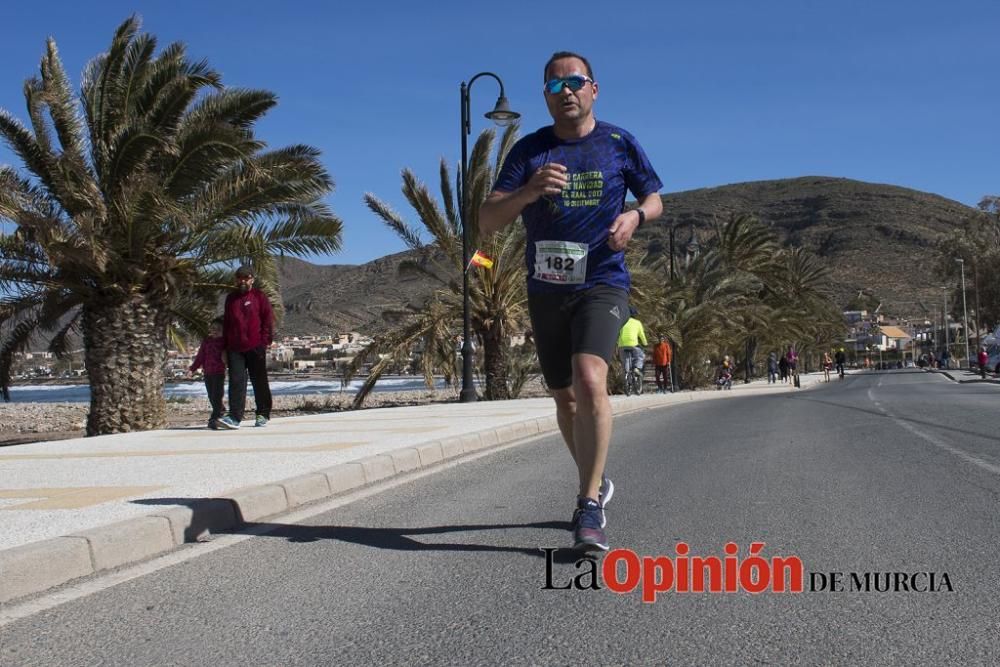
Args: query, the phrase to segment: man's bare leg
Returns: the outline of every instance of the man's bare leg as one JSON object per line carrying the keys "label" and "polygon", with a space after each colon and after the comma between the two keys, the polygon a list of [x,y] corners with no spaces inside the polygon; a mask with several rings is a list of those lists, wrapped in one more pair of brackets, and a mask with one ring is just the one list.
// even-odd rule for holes
{"label": "man's bare leg", "polygon": [[579,494],[598,501],[601,482],[606,463],[612,427],[612,413],[606,387],[608,364],[599,356],[582,353],[573,355],[573,393],[575,397],[575,411],[572,434],[572,450],[578,468],[580,484]]}
{"label": "man's bare leg", "polygon": [[555,400],[557,413],[556,412],[558,426],[569,451],[575,462],[577,461],[576,451],[573,434],[575,417],[577,408],[575,394],[572,386],[562,389],[552,390],[552,395]]}

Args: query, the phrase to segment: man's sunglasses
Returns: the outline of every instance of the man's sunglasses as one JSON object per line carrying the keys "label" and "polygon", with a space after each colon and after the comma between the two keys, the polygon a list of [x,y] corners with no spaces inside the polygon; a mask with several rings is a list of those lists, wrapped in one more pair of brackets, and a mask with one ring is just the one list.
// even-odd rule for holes
{"label": "man's sunglasses", "polygon": [[555,95],[561,93],[564,87],[568,87],[570,91],[575,92],[580,90],[585,84],[589,83],[593,84],[594,82],[591,78],[581,75],[573,75],[566,77],[552,79],[545,83],[545,92]]}

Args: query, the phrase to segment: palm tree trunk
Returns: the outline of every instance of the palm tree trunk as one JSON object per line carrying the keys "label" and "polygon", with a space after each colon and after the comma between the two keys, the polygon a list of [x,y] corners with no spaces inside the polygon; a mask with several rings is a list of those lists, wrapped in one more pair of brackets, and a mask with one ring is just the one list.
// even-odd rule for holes
{"label": "palm tree trunk", "polygon": [[752,379],[752,372],[753,360],[756,355],[758,345],[757,336],[749,336],[745,342],[745,383],[750,383]]}
{"label": "palm tree trunk", "polygon": [[87,436],[161,428],[166,425],[166,407],[163,392],[164,379],[162,370],[167,354],[167,327],[169,319],[165,309],[156,308],[139,298],[129,301],[85,307],[82,318],[82,324],[86,366],[90,382],[91,402],[86,429]]}
{"label": "palm tree trunk", "polygon": [[482,331],[484,360],[485,386],[484,397],[488,400],[506,400],[510,398],[507,374],[507,357],[509,353],[509,345],[503,333],[501,323],[495,318],[488,328]]}

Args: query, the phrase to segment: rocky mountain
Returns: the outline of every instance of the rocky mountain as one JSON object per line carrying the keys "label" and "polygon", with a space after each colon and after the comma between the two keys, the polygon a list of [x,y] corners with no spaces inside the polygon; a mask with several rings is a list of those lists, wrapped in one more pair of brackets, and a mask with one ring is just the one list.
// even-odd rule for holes
{"label": "rocky mountain", "polygon": [[[826,177],[804,177],[791,179],[751,182],[663,195],[664,218],[641,228],[635,240],[645,245],[652,256],[669,252],[671,227],[674,231],[675,253],[681,257],[692,237],[704,240],[715,221],[724,221],[731,213],[749,212],[773,227],[784,244],[804,247],[824,259],[832,272],[836,300],[844,307],[862,290],[881,300],[890,312],[917,315],[940,304],[941,292],[931,272],[933,245],[939,236],[957,232],[972,208],[940,196],[901,187]],[[427,259],[412,251],[390,255],[362,265],[320,266],[294,259],[282,260],[281,289],[286,311],[281,334],[324,333],[334,331],[380,331],[392,325],[399,310],[420,306],[438,286],[420,275],[398,273],[399,264],[406,258]]]}
{"label": "rocky mountain", "polygon": [[934,259],[933,246],[940,236],[957,233],[965,219],[974,209],[945,197],[896,186],[868,183],[848,179],[821,177],[798,178],[744,183],[664,195],[664,224],[651,226],[640,236],[652,253],[669,252],[669,227],[675,227],[675,242],[688,243],[693,225],[696,238],[707,231],[715,219],[726,220],[731,213],[748,212],[772,226],[785,245],[802,246],[822,258],[832,272],[836,302],[844,306],[862,290],[872,294],[894,312],[921,315],[920,301],[928,307],[940,303],[941,292],[931,270]]}
{"label": "rocky mountain", "polygon": [[439,286],[420,274],[399,271],[400,264],[407,259],[426,259],[430,250],[397,253],[360,265],[317,265],[293,258],[283,258],[278,265],[285,313],[279,334],[284,335],[313,334],[356,331],[370,334],[384,330],[398,320],[398,314],[410,308],[419,308]]}

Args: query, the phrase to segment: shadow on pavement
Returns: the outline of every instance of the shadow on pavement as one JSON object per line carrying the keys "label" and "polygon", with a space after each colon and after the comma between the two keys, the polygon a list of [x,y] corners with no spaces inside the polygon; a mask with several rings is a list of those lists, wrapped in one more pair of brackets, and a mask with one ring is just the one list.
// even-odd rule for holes
{"label": "shadow on pavement", "polygon": [[[408,528],[380,528],[357,526],[316,526],[285,524],[249,523],[242,526],[241,530],[263,531],[266,536],[287,538],[290,542],[312,542],[320,540],[335,540],[374,548],[400,551],[517,553],[540,558],[546,557],[539,547],[522,547],[462,542],[425,542],[417,540],[414,536],[443,535],[455,533],[531,528],[546,530],[559,530],[566,533],[565,540],[569,540],[569,521],[551,521],[522,524],[466,524]],[[555,554],[554,562],[572,563],[579,559],[580,555],[570,549],[561,549]]]}
{"label": "shadow on pavement", "polygon": [[[241,522],[237,520],[237,509],[229,498],[175,498],[163,497],[131,500],[135,504],[153,506],[179,506],[189,508],[192,512],[191,526],[185,531],[185,541],[194,541],[206,531],[215,534],[240,534],[253,533],[261,536],[285,538],[290,542],[303,543],[324,540],[335,540],[380,549],[417,552],[464,552],[515,553],[540,558],[546,557],[540,546],[525,547],[459,542],[421,542],[415,536],[530,528],[535,529],[565,532],[564,543],[570,540],[568,521],[553,521],[516,524],[465,524],[408,528],[378,528],[358,526],[316,526],[260,522]],[[582,556],[568,547],[554,553],[552,562],[564,564],[574,563]],[[546,539],[543,545],[551,544],[552,539]]]}

